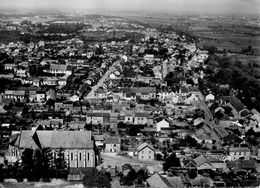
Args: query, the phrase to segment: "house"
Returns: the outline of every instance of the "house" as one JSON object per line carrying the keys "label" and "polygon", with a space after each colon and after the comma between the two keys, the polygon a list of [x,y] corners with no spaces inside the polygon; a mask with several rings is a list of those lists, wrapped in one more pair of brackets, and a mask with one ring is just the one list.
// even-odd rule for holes
{"label": "house", "polygon": [[131,111],[127,111],[123,116],[124,116],[124,123],[127,123],[132,124],[134,121],[134,112]]}
{"label": "house", "polygon": [[13,63],[7,63],[4,65],[4,69],[7,70],[14,70],[14,72],[17,68],[17,65]]}
{"label": "house", "polygon": [[58,80],[58,85],[61,86],[66,86],[67,84],[67,78],[63,78],[63,77]]}
{"label": "house", "polygon": [[70,97],[69,100],[73,102],[78,102],[79,100],[79,96],[78,95],[74,95]]}
{"label": "house", "polygon": [[147,124],[147,119],[149,115],[149,113],[145,112],[136,112],[134,115],[134,124],[137,125],[143,125]]}
{"label": "house", "polygon": [[146,143],[143,143],[137,147],[137,156],[139,160],[154,160],[155,156],[155,149],[149,144],[145,142]]}
{"label": "house", "polygon": [[245,108],[246,110],[246,106],[237,98],[233,96],[224,96],[222,97],[221,98],[221,102],[226,105],[229,105],[237,114],[241,115],[241,113]]}
{"label": "house", "polygon": [[96,147],[103,148],[104,144],[104,139],[105,141],[104,135],[95,135],[93,136],[94,142]]}
{"label": "house", "polygon": [[48,78],[44,78],[42,83],[44,84],[42,85],[53,86],[57,86],[58,84],[58,79],[55,77],[51,78],[53,77],[46,77]]}
{"label": "house", "polygon": [[114,153],[119,153],[121,150],[121,141],[119,137],[110,137],[110,136],[106,138],[105,143],[105,152]]}
{"label": "house", "polygon": [[43,71],[48,72],[54,74],[62,74],[71,75],[72,73],[72,71],[71,66],[63,64],[50,64],[50,66],[49,70],[45,70]]}
{"label": "house", "polygon": [[100,99],[104,99],[107,98],[106,92],[101,88],[98,88],[94,93],[94,98]]}
{"label": "house", "polygon": [[21,77],[22,78],[27,77],[27,73],[26,70],[25,70],[20,69],[16,71],[16,75],[17,77]]}
{"label": "house", "polygon": [[131,87],[127,88],[124,88],[122,89],[122,93],[123,99],[130,100],[136,100],[138,98],[144,100],[148,100],[157,98],[156,97],[156,88],[154,87]]}
{"label": "house", "polygon": [[193,125],[196,126],[202,125],[206,122],[205,121],[204,119],[199,117],[200,118],[196,118],[193,122]]}
{"label": "house", "polygon": [[64,109],[63,103],[61,102],[55,102],[55,106],[54,107],[55,111],[59,111]]}
{"label": "house", "polygon": [[157,173],[155,173],[155,174],[148,178],[146,181],[149,187],[160,188],[183,188],[185,187],[182,181],[181,177],[170,177],[161,175]]}
{"label": "house", "polygon": [[169,128],[170,126],[169,127],[169,122],[168,122],[164,119],[162,120],[156,124],[156,128],[157,132],[161,132],[161,129],[164,128]]}
{"label": "house", "polygon": [[144,57],[144,62],[145,60],[146,64],[153,64],[155,60],[155,58],[153,54],[146,54]]}
{"label": "house", "polygon": [[83,131],[85,128],[85,123],[86,125],[85,121],[73,121],[68,123],[68,128],[71,130],[78,130]]}
{"label": "house", "polygon": [[212,169],[217,170],[225,170],[227,169],[227,165],[223,160],[219,159],[218,159],[214,157],[209,156],[208,159],[210,162],[212,166]]}
{"label": "house", "polygon": [[23,90],[6,90],[4,94],[3,98],[8,99],[12,99],[16,101],[18,100],[23,101],[25,98],[25,91]]}
{"label": "house", "polygon": [[95,159],[94,144],[91,138],[91,131],[24,131],[23,129],[11,143],[9,147],[8,154],[9,156],[13,156],[17,158],[17,160],[21,159],[22,152],[25,148],[40,149],[45,148],[49,148],[52,152],[54,159],[57,155],[57,152],[61,149],[65,150],[63,151],[68,167],[71,168],[78,168],[95,167]]}
{"label": "house", "polygon": [[245,160],[250,160],[250,149],[246,147],[233,147],[229,149],[229,155],[232,161],[233,160],[237,160],[243,158]]}
{"label": "house", "polygon": [[209,159],[208,159],[202,155],[198,156],[198,157],[194,159],[195,164],[196,163],[198,171],[199,170],[212,169],[212,165]]}
{"label": "house", "polygon": [[215,96],[212,94],[208,94],[205,98],[206,102],[210,102],[215,100]]}
{"label": "house", "polygon": [[190,169],[194,169],[197,168],[197,165],[195,161],[194,160],[186,159],[188,160],[183,160],[181,163],[182,167]]}
{"label": "house", "polygon": [[109,124],[110,122],[110,113],[96,112],[89,112],[87,113],[86,122],[88,124]]}
{"label": "house", "polygon": [[36,101],[40,103],[40,102],[44,102],[46,97],[45,92],[41,91],[37,91],[36,94]]}

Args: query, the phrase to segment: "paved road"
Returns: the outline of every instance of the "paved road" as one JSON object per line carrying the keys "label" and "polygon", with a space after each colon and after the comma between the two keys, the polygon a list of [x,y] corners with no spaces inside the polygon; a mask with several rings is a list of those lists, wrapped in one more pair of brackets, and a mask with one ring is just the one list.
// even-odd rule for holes
{"label": "paved road", "polygon": [[91,98],[95,98],[94,95],[95,91],[101,86],[103,86],[104,82],[110,75],[114,70],[114,68],[119,62],[118,60],[114,62],[110,67],[107,72],[106,72],[95,86],[93,86],[91,90],[85,98],[89,99]]}
{"label": "paved road", "polygon": [[199,94],[199,99],[201,100],[197,103],[201,109],[205,112],[205,120],[206,124],[210,126],[213,129],[215,126],[214,119],[212,114],[207,105],[206,106],[205,98],[201,92],[197,93]]}

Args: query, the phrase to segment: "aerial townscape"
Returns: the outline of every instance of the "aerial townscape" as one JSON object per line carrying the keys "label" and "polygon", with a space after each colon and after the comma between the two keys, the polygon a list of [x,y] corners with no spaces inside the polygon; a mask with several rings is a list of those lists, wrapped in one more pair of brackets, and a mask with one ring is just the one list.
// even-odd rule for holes
{"label": "aerial townscape", "polygon": [[260,68],[259,64],[260,50],[260,17],[228,16],[217,16],[159,15],[130,13],[101,13],[60,11],[54,12],[40,11],[36,13],[23,11],[11,12],[7,10],[0,13],[0,187],[74,187],[129,187],[174,188],[197,187],[260,187]]}

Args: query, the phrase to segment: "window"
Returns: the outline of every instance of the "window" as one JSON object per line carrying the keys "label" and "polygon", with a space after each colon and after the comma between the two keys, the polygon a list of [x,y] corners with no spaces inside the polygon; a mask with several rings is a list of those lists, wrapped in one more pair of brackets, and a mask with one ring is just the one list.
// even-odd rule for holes
{"label": "window", "polygon": [[152,156],[149,156],[149,160],[151,157]]}
{"label": "window", "polygon": [[151,151],[149,151],[149,154],[151,154]]}
{"label": "window", "polygon": [[89,152],[87,157],[88,159],[89,162]]}
{"label": "window", "polygon": [[145,151],[142,151],[142,155],[144,152]]}
{"label": "window", "polygon": [[79,153],[79,159],[81,162],[81,153]]}
{"label": "window", "polygon": [[130,117],[128,117],[128,120],[130,120]]}
{"label": "window", "polygon": [[144,157],[145,156],[142,156],[142,160]]}
{"label": "window", "polygon": [[116,147],[116,144],[114,144],[114,147]]}
{"label": "window", "polygon": [[71,160],[73,160],[73,153],[71,153]]}

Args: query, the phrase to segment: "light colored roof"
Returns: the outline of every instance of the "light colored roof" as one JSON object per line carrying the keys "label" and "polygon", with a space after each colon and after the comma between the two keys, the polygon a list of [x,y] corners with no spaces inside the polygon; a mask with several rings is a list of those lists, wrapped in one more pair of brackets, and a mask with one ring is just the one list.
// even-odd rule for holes
{"label": "light colored roof", "polygon": [[16,90],[18,91],[14,91],[14,95],[24,96],[25,95],[25,91],[23,90]]}
{"label": "light colored roof", "polygon": [[256,114],[255,114],[250,117],[251,119],[256,121],[260,123],[260,115]]}
{"label": "light colored roof", "polygon": [[150,187],[159,188],[183,188],[184,186],[181,180],[181,177],[165,177],[157,173],[155,174],[146,180]]}
{"label": "light colored roof", "polygon": [[57,70],[66,71],[67,69],[67,65],[61,64],[50,64],[50,70]]}
{"label": "light colored roof", "polygon": [[[34,147],[38,148],[40,143],[40,147],[44,148],[46,147],[55,149],[56,148],[74,149],[78,148],[83,149],[92,149],[93,147],[93,143],[91,139],[91,131],[35,131],[37,132],[31,131],[21,131],[20,135],[20,139],[19,148]],[[39,140],[39,144],[35,144],[37,143],[37,139]]]}
{"label": "light colored roof", "polygon": [[68,125],[70,129],[83,129],[85,126],[85,122],[83,121],[72,121],[74,122],[69,122]]}
{"label": "light colored roof", "polygon": [[228,150],[231,152],[250,152],[250,149],[246,147],[232,147]]}
{"label": "light colored roof", "polygon": [[6,90],[5,93],[7,95],[14,95],[14,91],[12,90]]}

